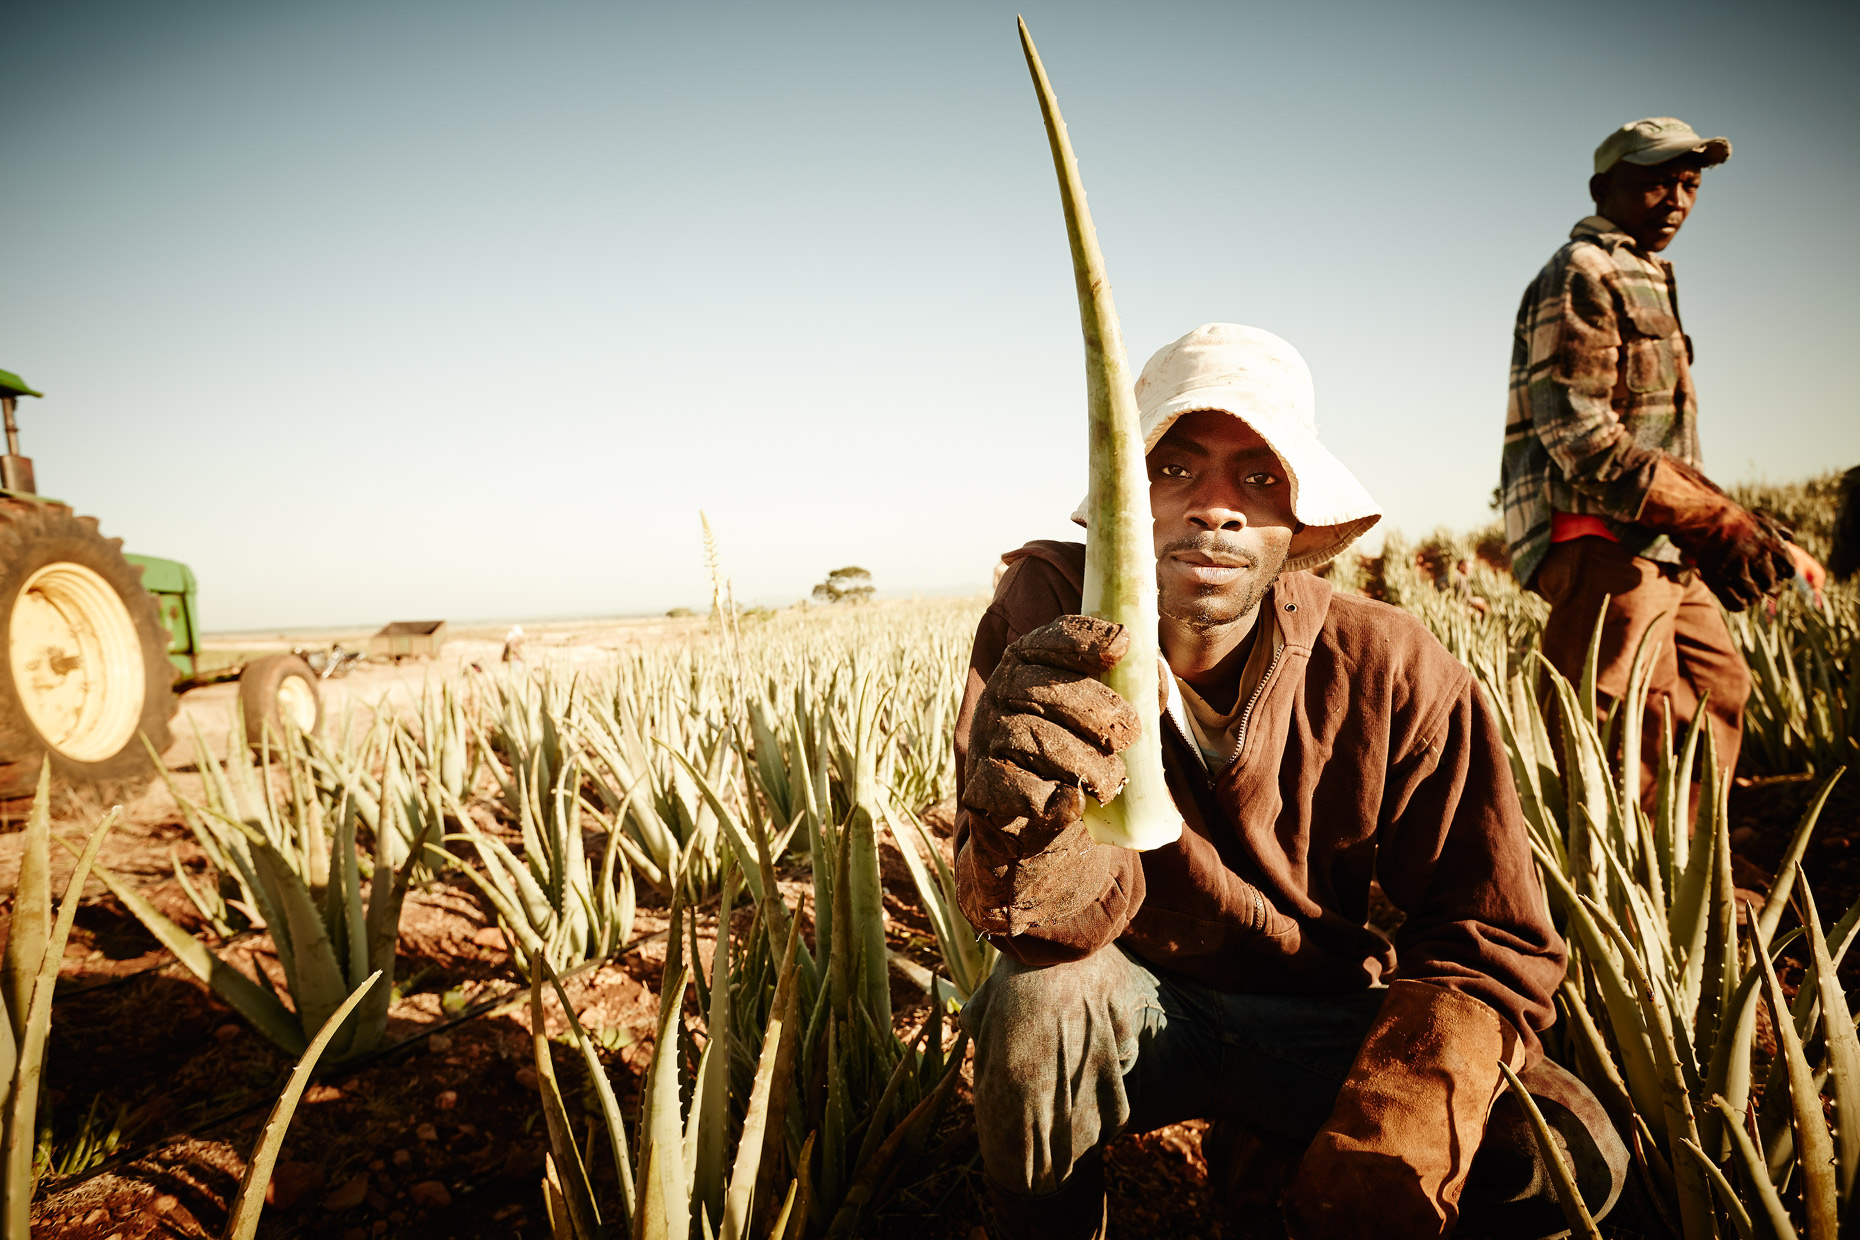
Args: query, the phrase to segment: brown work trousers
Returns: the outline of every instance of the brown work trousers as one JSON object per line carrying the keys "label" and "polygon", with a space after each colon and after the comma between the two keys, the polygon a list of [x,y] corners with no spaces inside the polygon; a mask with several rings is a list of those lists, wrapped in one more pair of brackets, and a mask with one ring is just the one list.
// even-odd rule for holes
{"label": "brown work trousers", "polygon": [[1741,744],[1743,708],[1751,692],[1751,677],[1731,638],[1719,603],[1692,571],[1635,556],[1610,539],[1590,536],[1555,544],[1531,584],[1552,606],[1542,639],[1543,654],[1560,673],[1579,685],[1597,617],[1607,596],[1597,673],[1598,709],[1605,718],[1608,705],[1625,693],[1631,666],[1644,634],[1653,629],[1648,652],[1651,668],[1643,732],[1642,801],[1651,813],[1661,747],[1663,707],[1671,711],[1675,738],[1681,736],[1704,701],[1720,767],[1734,773]]}

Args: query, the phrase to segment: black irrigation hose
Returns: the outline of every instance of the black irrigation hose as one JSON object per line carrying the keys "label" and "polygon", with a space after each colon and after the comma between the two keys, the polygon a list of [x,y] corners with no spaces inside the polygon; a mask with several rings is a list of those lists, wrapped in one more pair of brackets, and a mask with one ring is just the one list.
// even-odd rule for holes
{"label": "black irrigation hose", "polygon": [[[526,983],[517,983],[489,998],[480,1000],[450,1018],[430,1025],[396,1042],[333,1065],[314,1074],[319,1081],[341,1080],[366,1067],[401,1055],[434,1036],[472,1021],[505,1006],[512,998],[529,989]],[[276,1096],[262,1096],[254,1101],[236,1104],[187,1127],[114,1154],[89,1169],[46,1186],[61,1192],[142,1158],[187,1135],[197,1135],[276,1104]],[[558,975],[563,982],[613,960],[618,960],[645,945],[667,937],[669,930],[662,930],[635,939],[605,958],[587,961]]]}

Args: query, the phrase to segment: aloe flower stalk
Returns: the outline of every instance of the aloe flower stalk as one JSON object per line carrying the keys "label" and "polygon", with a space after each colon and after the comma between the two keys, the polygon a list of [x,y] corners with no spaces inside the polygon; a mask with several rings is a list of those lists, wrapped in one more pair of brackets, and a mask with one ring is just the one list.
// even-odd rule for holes
{"label": "aloe flower stalk", "polygon": [[1140,419],[1112,295],[1075,157],[1052,89],[1023,19],[1019,24],[1020,37],[1039,100],[1055,162],[1075,274],[1085,349],[1089,415],[1089,499],[1082,612],[1122,624],[1129,633],[1128,653],[1102,680],[1137,708],[1143,724],[1136,740],[1123,754],[1128,781],[1110,803],[1100,807],[1088,801],[1084,821],[1095,841],[1141,850],[1163,846],[1178,839],[1182,823],[1167,790],[1162,762],[1159,713],[1153,708],[1160,657],[1153,536]]}

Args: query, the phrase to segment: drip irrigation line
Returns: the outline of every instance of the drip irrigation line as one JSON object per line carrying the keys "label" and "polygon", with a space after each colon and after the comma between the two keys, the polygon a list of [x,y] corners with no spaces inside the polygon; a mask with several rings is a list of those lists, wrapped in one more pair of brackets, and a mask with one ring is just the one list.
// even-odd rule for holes
{"label": "drip irrigation line", "polygon": [[[395,1058],[433,1037],[496,1011],[531,989],[527,983],[515,983],[495,995],[476,1002],[446,1020],[436,1022],[400,1040],[314,1072],[314,1079],[320,1083],[344,1079],[365,1068]],[[256,1099],[228,1107],[180,1131],[174,1131],[114,1154],[83,1172],[60,1180],[52,1187],[61,1192],[140,1159],[184,1137],[204,1133],[274,1105],[277,1097],[269,1093]],[[564,982],[611,961],[619,960],[639,948],[667,937],[669,930],[660,930],[636,939],[606,957],[585,962],[557,975]]]}

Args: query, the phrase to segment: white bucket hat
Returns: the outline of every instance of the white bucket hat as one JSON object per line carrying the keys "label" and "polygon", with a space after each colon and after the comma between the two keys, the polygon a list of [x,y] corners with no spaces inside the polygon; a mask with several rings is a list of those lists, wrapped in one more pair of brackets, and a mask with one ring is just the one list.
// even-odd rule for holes
{"label": "white bucket hat", "polygon": [[[1284,570],[1311,569],[1327,563],[1378,522],[1382,512],[1360,483],[1317,439],[1313,382],[1307,364],[1288,341],[1261,329],[1233,324],[1214,323],[1203,325],[1153,354],[1135,385],[1146,455],[1183,413],[1211,410],[1230,413],[1260,435],[1277,455],[1288,476],[1294,517],[1306,527],[1295,539]],[[1071,517],[1084,525],[1084,504]]]}

